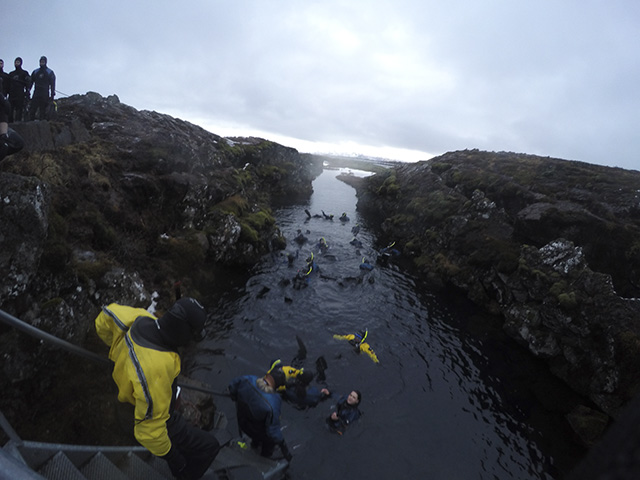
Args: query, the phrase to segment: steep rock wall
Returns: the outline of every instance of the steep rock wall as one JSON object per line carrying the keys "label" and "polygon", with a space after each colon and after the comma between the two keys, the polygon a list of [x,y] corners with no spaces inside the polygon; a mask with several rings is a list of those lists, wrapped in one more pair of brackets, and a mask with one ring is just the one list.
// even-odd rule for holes
{"label": "steep rock wall", "polygon": [[621,406],[638,393],[640,354],[640,172],[530,155],[473,151],[450,152],[426,162],[406,164],[358,182],[358,207],[380,230],[383,243],[392,241],[434,287],[461,289],[479,306],[504,318],[504,330],[536,355],[547,360],[552,371],[583,395],[593,400],[603,411],[615,416]]}

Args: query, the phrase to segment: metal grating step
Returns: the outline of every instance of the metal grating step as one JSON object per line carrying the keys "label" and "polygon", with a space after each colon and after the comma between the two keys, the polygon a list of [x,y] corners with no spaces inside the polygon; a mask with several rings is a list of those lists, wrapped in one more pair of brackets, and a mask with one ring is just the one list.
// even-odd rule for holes
{"label": "metal grating step", "polygon": [[154,462],[157,467],[161,467],[165,464],[161,472],[157,470],[151,465],[135,454],[130,451],[117,465],[127,476],[128,480],[165,480],[173,478],[165,461],[161,460],[162,464]]}
{"label": "metal grating step", "polygon": [[78,470],[64,453],[59,452],[46,462],[37,472],[49,480],[86,480],[86,477]]}
{"label": "metal grating step", "polygon": [[108,459],[100,452],[99,452],[93,456],[88,463],[81,467],[80,471],[85,476],[87,480],[128,480],[126,475],[121,471]]}
{"label": "metal grating step", "polygon": [[150,466],[156,471],[163,475],[168,479],[172,479],[174,478],[168,465],[166,461],[158,457],[151,455],[151,457],[146,463]]}

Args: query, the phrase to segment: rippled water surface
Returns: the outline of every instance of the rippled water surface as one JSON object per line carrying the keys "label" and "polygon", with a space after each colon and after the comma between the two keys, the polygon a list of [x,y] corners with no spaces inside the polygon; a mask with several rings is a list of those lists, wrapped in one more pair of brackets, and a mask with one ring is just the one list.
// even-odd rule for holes
{"label": "rippled water surface", "polygon": [[[309,203],[276,211],[277,221],[288,240],[288,252],[300,254],[292,267],[281,253],[265,257],[246,284],[225,295],[208,340],[202,343],[193,363],[200,366],[189,374],[223,391],[234,376],[248,374],[262,375],[275,357],[289,363],[298,350],[296,336],[303,340],[307,350],[306,368],[315,369],[315,359],[322,354],[328,362],[326,385],[338,395],[359,388],[363,396],[361,407],[364,416],[341,437],[330,433],[323,422],[332,407],[331,398],[312,410],[300,411],[285,403],[282,414],[285,437],[294,455],[289,475],[293,479],[541,479],[558,478],[558,463],[571,454],[571,443],[563,443],[564,430],[553,418],[533,419],[541,409],[526,388],[527,382],[542,375],[536,369],[521,366],[529,357],[511,342],[473,327],[477,314],[464,302],[438,297],[421,288],[412,277],[395,265],[379,266],[364,275],[359,266],[363,256],[374,261],[377,256],[373,237],[357,214],[355,190],[335,178],[339,171],[326,170],[314,183],[314,193]],[[380,359],[380,365],[353,351],[347,343],[332,339],[333,333],[350,333],[367,327],[368,339]],[[310,252],[314,250],[321,273],[311,275],[308,287],[297,290],[289,283]],[[230,419],[231,430],[235,433],[235,413],[232,401],[222,398],[216,401]],[[360,251],[350,244],[355,223],[363,225],[358,236],[364,246]],[[331,247],[326,257],[318,253],[315,244],[323,236]],[[311,242],[299,247],[293,240],[299,228]],[[307,218],[305,208],[313,214],[332,213],[336,219]],[[345,224],[337,219],[344,211],[351,219]]]}

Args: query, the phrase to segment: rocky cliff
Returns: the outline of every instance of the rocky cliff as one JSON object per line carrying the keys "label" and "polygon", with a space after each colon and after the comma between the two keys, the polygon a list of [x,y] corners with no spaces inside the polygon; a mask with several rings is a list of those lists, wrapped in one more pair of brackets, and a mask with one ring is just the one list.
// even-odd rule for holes
{"label": "rocky cliff", "polygon": [[[106,355],[105,347],[96,343],[92,322],[102,305],[113,301],[145,307],[155,301],[160,312],[175,300],[174,285],[179,282],[184,293],[201,298],[215,295],[216,285],[228,283],[231,275],[244,273],[262,254],[285,246],[270,209],[278,202],[307,198],[312,190],[311,181],[322,169],[293,149],[257,138],[223,138],[184,121],[154,112],[140,111],[119,102],[118,98],[91,93],[60,99],[56,120],[11,125],[25,138],[26,150],[3,160],[0,166],[0,308],[56,336]],[[29,440],[46,437],[41,415],[49,415],[48,423],[71,432],[50,432],[52,441],[62,441],[98,426],[89,424],[67,409],[90,403],[105,388],[104,381],[77,390],[71,379],[83,369],[77,359],[0,324],[0,353],[4,361],[0,373],[1,409]],[[52,420],[67,415],[67,426]],[[35,397],[43,400],[30,405],[25,399]],[[62,398],[62,404],[51,403],[54,396]]]}
{"label": "rocky cliff", "polygon": [[358,182],[358,208],[380,228],[383,241],[396,241],[395,245],[434,286],[461,289],[478,305],[502,318],[504,330],[538,357],[545,358],[555,374],[610,415],[615,416],[621,406],[638,393],[640,358],[640,172],[521,154],[459,151],[416,164],[406,164]]}

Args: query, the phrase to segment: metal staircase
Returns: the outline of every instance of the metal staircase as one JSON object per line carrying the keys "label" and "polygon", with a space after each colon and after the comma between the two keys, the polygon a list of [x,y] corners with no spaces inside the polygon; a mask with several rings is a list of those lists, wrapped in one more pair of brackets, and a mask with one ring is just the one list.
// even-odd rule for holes
{"label": "metal staircase", "polygon": [[[0,449],[0,480],[164,480],[174,478],[166,462],[153,455],[141,446],[120,447],[110,446],[90,446],[46,443],[23,441],[0,411],[0,444],[5,443]],[[201,480],[276,480],[284,477],[289,463],[284,460],[278,461],[262,457],[250,448],[241,447],[244,443],[243,439],[231,439],[231,435],[226,429],[227,419],[218,411],[214,420],[215,435],[222,446],[212,465]],[[42,331],[0,309],[0,321],[39,339],[96,362],[109,364],[108,360]],[[225,395],[207,388],[184,384],[182,387],[210,394]]]}
{"label": "metal staircase", "polygon": [[[165,480],[174,478],[165,462],[150,454],[143,447],[92,447],[69,445],[46,444],[31,442],[23,442],[20,446],[8,444],[1,450],[23,464],[23,470],[20,477],[11,476],[6,478],[14,478],[58,480],[121,480],[134,479]],[[0,466],[0,476],[3,470]]]}
{"label": "metal staircase", "polygon": [[[0,480],[165,480],[174,478],[165,461],[149,453],[145,448],[138,446],[123,447],[107,446],[90,446],[44,443],[21,440],[0,411],[0,426],[9,439],[0,450]],[[236,441],[227,441],[212,465],[201,480],[274,480],[282,478],[288,465],[284,460],[279,462],[261,457],[254,452],[239,447]]]}
{"label": "metal staircase", "polygon": [[173,477],[166,463],[148,452],[142,447],[120,447],[71,445],[33,442],[21,440],[0,411],[0,425],[10,440],[0,450],[0,479],[21,480],[26,479],[69,480],[123,480],[132,479],[167,480]]}

